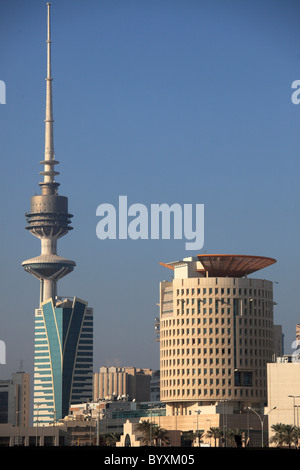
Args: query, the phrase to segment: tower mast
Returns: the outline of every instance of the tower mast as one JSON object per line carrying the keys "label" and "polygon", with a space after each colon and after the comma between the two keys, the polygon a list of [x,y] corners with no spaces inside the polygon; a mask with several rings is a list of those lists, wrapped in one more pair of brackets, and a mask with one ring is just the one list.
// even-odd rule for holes
{"label": "tower mast", "polygon": [[46,89],[46,101],[45,124],[45,160],[40,163],[44,164],[44,171],[39,173],[44,176],[44,183],[48,183],[42,186],[42,194],[55,194],[56,187],[53,185],[54,181],[54,176],[60,173],[54,171],[54,165],[59,163],[54,160],[53,126],[53,121],[52,88],[51,65],[51,35],[50,12],[50,8],[51,4],[47,2],[47,66]]}
{"label": "tower mast", "polygon": [[68,233],[72,228],[70,225],[72,215],[68,213],[68,198],[64,196],[59,196],[58,191],[59,183],[55,181],[55,176],[60,173],[53,169],[59,162],[55,160],[53,134],[53,115],[52,92],[51,59],[51,33],[50,10],[51,3],[47,3],[47,65],[46,88],[45,133],[45,149],[44,160],[39,162],[45,167],[39,174],[43,176],[43,180],[39,184],[41,188],[41,195],[36,195],[31,198],[31,208],[30,212],[25,214],[26,218],[28,224],[26,228],[35,236],[41,240],[41,254],[34,258],[24,261],[22,265],[27,272],[33,275],[40,280],[40,304],[50,298],[55,302],[57,294],[57,281],[72,271],[76,265],[75,262],[61,257],[57,255],[57,240]]}

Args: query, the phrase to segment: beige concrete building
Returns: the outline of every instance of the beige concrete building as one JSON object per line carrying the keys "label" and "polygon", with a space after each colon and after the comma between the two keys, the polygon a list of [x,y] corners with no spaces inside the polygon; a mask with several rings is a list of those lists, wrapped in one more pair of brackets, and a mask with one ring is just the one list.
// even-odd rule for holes
{"label": "beige concrete building", "polygon": [[29,421],[30,387],[30,374],[23,372],[17,372],[12,374],[11,379],[7,380],[0,380],[0,423],[9,423],[15,426],[29,426]]}
{"label": "beige concrete building", "polygon": [[140,369],[133,367],[101,367],[99,373],[94,373],[94,401],[101,399],[111,399],[114,397],[126,397],[130,400],[134,399],[139,402],[150,401],[150,386],[151,378],[155,372],[150,369]]}
{"label": "beige concrete building", "polygon": [[[234,412],[234,406],[229,401],[225,400],[213,405],[203,406],[194,405],[189,407],[188,413],[183,415],[177,414],[156,417],[152,417],[151,422],[156,424],[168,431],[178,433],[177,443],[173,445],[181,446],[181,440],[185,433],[194,433],[196,436],[201,431],[201,441],[197,443],[197,439],[195,436],[192,446],[196,447],[198,446],[225,447],[229,446],[229,435],[232,430],[237,429],[243,432],[243,446],[258,447],[261,445],[261,425],[259,420],[255,414],[247,410],[243,413],[238,413]],[[224,438],[215,440],[208,435],[210,428],[221,428]],[[264,423],[264,442],[267,443],[268,416]],[[141,420],[149,420],[149,417],[145,418],[141,418]]]}
{"label": "beige concrete building", "polygon": [[272,413],[269,414],[269,438],[274,434],[271,428],[272,425],[280,423],[298,426],[300,425],[300,413],[299,409],[300,405],[300,364],[299,359],[295,360],[294,356],[283,356],[282,358],[278,358],[276,363],[271,363],[267,365],[268,389],[268,408],[266,411],[273,409]]}
{"label": "beige concrete building", "polygon": [[29,446],[54,446],[65,445],[67,441],[67,429],[57,426],[43,426],[39,427],[27,426],[14,426],[10,424],[0,424],[0,447]]}
{"label": "beige concrete building", "polygon": [[200,406],[216,406],[225,400],[230,402],[233,413],[243,413],[246,405],[261,410],[267,402],[267,365],[275,355],[273,313],[273,285],[271,281],[247,277],[251,274],[276,262],[275,259],[255,256],[223,255],[199,255],[195,258],[186,258],[181,261],[161,264],[171,270],[173,280],[160,283],[160,377],[161,401],[166,403],[168,416],[186,416],[195,413]]}

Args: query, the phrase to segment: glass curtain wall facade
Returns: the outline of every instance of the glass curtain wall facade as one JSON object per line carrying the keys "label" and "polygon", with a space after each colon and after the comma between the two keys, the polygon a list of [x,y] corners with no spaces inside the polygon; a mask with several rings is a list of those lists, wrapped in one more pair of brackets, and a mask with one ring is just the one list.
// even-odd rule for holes
{"label": "glass curtain wall facade", "polygon": [[35,346],[34,369],[34,425],[46,425],[63,418],[69,413],[70,404],[80,403],[92,399],[93,363],[93,310],[87,307],[87,303],[75,297],[72,301],[68,299],[54,306],[51,299],[43,303],[40,309],[36,309],[35,316]]}

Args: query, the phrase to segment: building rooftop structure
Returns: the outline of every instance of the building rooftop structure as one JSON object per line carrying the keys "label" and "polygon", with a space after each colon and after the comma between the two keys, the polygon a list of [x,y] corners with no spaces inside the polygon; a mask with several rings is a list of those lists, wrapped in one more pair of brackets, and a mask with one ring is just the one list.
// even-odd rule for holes
{"label": "building rooftop structure", "polygon": [[227,254],[198,254],[196,258],[186,258],[182,261],[178,261],[167,263],[160,263],[161,265],[173,270],[178,266],[182,265],[186,261],[196,261],[197,263],[196,271],[201,275],[211,277],[243,277],[276,263],[276,260],[272,258],[260,256],[245,255]]}

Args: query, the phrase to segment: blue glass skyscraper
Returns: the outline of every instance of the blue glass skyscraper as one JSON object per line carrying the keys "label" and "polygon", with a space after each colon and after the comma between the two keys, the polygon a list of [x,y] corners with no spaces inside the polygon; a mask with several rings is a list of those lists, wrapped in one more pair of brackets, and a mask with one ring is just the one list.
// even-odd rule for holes
{"label": "blue glass skyscraper", "polygon": [[67,415],[71,404],[86,402],[92,398],[93,352],[93,310],[87,307],[87,303],[77,298],[65,299],[57,302],[55,308],[51,298],[41,304],[41,308],[36,310],[35,317],[35,342],[34,365],[34,421],[40,424],[50,422],[61,419]]}
{"label": "blue glass skyscraper", "polygon": [[44,167],[40,173],[43,177],[43,181],[39,183],[42,194],[31,197],[31,210],[26,214],[27,230],[41,240],[41,254],[22,263],[25,270],[40,280],[40,305],[35,314],[34,392],[34,424],[48,424],[69,414],[69,405],[92,399],[93,353],[93,310],[87,307],[86,302],[77,298],[65,298],[57,296],[57,281],[72,272],[76,264],[71,260],[62,257],[57,254],[57,240],[68,233],[72,229],[70,225],[72,216],[68,210],[68,198],[58,194],[59,183],[54,179],[59,173],[53,169],[59,162],[55,159],[53,137],[52,89],[51,62],[50,4],[47,3],[47,66],[46,91],[45,141],[45,158],[40,162]]}

